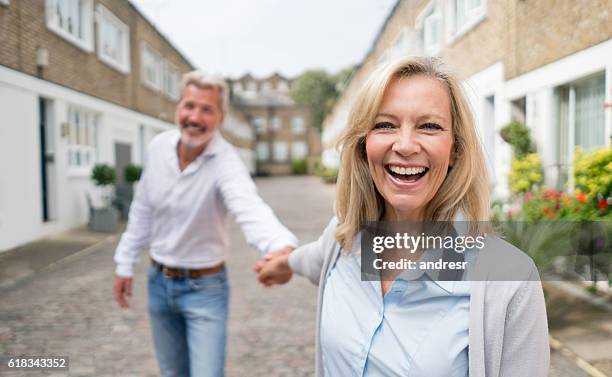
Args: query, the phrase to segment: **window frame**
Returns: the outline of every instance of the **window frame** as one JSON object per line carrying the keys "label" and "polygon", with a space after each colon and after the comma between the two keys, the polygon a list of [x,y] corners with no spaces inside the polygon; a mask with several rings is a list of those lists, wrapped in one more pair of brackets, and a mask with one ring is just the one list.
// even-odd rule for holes
{"label": "window frame", "polygon": [[[162,55],[153,48],[147,43],[143,41],[141,44],[141,81],[143,85],[155,91],[160,92],[163,90],[163,59]],[[150,52],[155,62],[155,69],[157,73],[158,82],[157,83],[149,81],[147,76],[147,72],[145,54]]]}
{"label": "window frame", "polygon": [[270,126],[270,130],[274,131],[278,131],[282,129],[282,118],[278,115],[274,115],[270,117],[269,121]]}
{"label": "window frame", "polygon": [[59,26],[59,22],[53,11],[53,6],[56,5],[58,0],[45,0],[45,22],[47,29],[48,29],[72,44],[86,52],[94,52],[93,24],[94,20],[93,9],[93,0],[72,0],[74,1],[78,1],[82,6],[80,17],[83,19],[82,23],[82,39]]}
{"label": "window frame", "polygon": [[[285,141],[278,140],[274,140],[272,144],[273,151],[272,158],[273,162],[279,163],[283,163],[288,162],[290,157],[289,148],[289,143]],[[284,147],[280,149],[284,149],[283,153],[285,154],[284,158],[280,158],[279,155],[282,153],[277,153],[277,152],[281,146]]]}
{"label": "window frame", "polygon": [[[170,99],[176,101],[180,100],[180,71],[178,67],[174,64],[167,60],[163,60],[162,79],[162,90],[165,96]],[[167,84],[172,77],[174,77],[174,88],[169,88]]]}
{"label": "window frame", "polygon": [[[98,4],[96,10],[97,32],[97,41],[98,57],[99,59],[113,68],[124,74],[128,74],[131,70],[130,55],[130,31],[129,27],[109,10],[101,4]],[[123,61],[118,61],[104,52],[103,45],[103,40],[104,36],[102,32],[104,22],[108,22],[113,26],[119,29],[123,34],[122,42],[120,47],[122,51]]]}
{"label": "window frame", "polygon": [[477,0],[463,0],[466,8],[466,20],[463,25],[457,27],[457,2],[461,0],[448,0],[446,23],[447,31],[447,42],[450,44],[474,28],[487,17],[488,9],[487,4],[487,0],[480,0],[480,5],[469,8],[467,4]]}
{"label": "window frame", "polygon": [[[304,134],[306,130],[305,124],[304,117],[300,115],[293,115],[291,119],[291,132],[294,134]],[[299,119],[299,122],[300,126],[297,130],[295,126],[298,119]]]}
{"label": "window frame", "polygon": [[260,116],[254,116],[252,120],[252,124],[254,128],[256,134],[262,134],[266,133],[266,129],[267,129],[264,118]]}
{"label": "window frame", "polygon": [[[416,28],[418,31],[418,37],[423,53],[427,55],[437,55],[440,51],[442,47],[442,36],[443,32],[442,28],[443,24],[442,12],[441,7],[437,0],[431,0],[421,12],[417,18],[416,24]],[[434,21],[437,29],[437,40],[433,41],[430,40],[432,32],[429,28]]]}
{"label": "window frame", "polygon": [[[255,152],[256,157],[255,155],[257,161],[269,161],[270,159],[270,154],[269,143],[265,141],[259,141],[256,143]],[[264,154],[264,156],[261,155]]]}
{"label": "window frame", "polygon": [[[66,165],[68,174],[72,176],[88,176],[95,165],[97,161],[98,141],[98,133],[101,115],[100,113],[78,105],[68,104],[66,112],[66,127],[68,131],[66,135]],[[90,153],[87,165],[81,163],[81,155],[86,152]],[[83,143],[80,136],[85,129],[87,134],[86,138],[90,143]],[[72,161],[73,152],[79,156],[79,163],[74,165]],[[80,120],[73,122],[73,114],[78,114],[77,118]],[[90,118],[90,122],[86,121]]]}
{"label": "window frame", "polygon": [[[299,141],[293,141],[291,144],[291,160],[293,160],[306,159],[308,157],[309,147],[308,149],[308,144],[307,142],[302,140],[297,140]],[[293,148],[297,145],[303,145],[304,149],[304,154],[300,156],[296,156],[295,153],[295,149]]]}

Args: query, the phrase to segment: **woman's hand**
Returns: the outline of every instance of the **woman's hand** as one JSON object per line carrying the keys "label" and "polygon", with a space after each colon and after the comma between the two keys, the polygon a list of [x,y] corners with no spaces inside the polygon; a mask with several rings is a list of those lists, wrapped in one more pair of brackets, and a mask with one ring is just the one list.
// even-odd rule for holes
{"label": "woman's hand", "polygon": [[263,263],[259,263],[255,266],[255,270],[257,273],[257,278],[264,286],[268,287],[277,284],[285,284],[290,280],[293,274],[288,262],[289,257],[289,253],[281,253],[283,254],[267,255]]}

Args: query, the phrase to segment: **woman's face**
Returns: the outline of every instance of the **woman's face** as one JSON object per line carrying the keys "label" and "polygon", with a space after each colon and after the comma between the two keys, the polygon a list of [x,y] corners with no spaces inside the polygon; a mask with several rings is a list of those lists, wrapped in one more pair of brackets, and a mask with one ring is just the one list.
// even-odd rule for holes
{"label": "woman's face", "polygon": [[373,125],[366,138],[366,152],[370,172],[376,187],[385,201],[385,220],[422,220],[426,206],[436,194],[447,174],[452,157],[453,141],[449,94],[444,84],[432,78],[422,75],[417,75],[406,78],[393,80],[387,89]]}

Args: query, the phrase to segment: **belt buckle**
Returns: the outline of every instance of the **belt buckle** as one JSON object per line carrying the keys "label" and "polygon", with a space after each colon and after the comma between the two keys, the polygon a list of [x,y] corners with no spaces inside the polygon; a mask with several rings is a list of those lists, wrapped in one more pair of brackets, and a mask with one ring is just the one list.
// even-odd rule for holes
{"label": "belt buckle", "polygon": [[184,278],[184,274],[179,270],[168,268],[167,266],[163,266],[162,268],[162,272],[167,278],[174,279],[180,279]]}

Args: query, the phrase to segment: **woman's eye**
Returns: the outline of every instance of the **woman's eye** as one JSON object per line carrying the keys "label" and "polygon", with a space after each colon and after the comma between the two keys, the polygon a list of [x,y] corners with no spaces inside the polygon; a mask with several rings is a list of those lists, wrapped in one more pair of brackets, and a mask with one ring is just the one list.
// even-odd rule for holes
{"label": "woman's eye", "polygon": [[391,123],[387,122],[378,122],[380,123],[376,123],[373,128],[376,129],[387,129],[396,127]]}
{"label": "woman's eye", "polygon": [[422,124],[420,127],[426,130],[434,131],[435,130],[442,130],[443,128],[439,125],[435,123],[424,123],[426,124]]}

